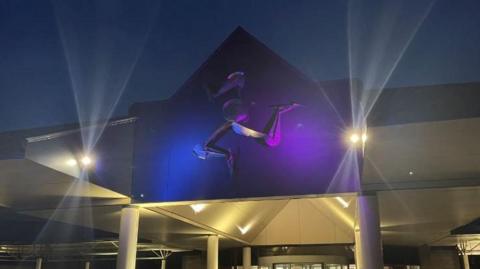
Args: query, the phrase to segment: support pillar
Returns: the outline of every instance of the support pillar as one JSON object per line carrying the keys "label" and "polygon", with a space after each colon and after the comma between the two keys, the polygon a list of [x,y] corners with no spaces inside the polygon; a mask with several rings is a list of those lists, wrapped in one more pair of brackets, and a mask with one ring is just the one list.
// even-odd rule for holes
{"label": "support pillar", "polygon": [[86,261],[85,264],[84,268],[86,269],[90,269],[90,261]]}
{"label": "support pillar", "polygon": [[166,269],[166,259],[162,259],[161,262],[161,269]]}
{"label": "support pillar", "polygon": [[354,232],[355,245],[354,248],[354,255],[356,267],[357,269],[361,268],[360,266],[362,257],[360,239],[360,231],[358,227],[355,227]]}
{"label": "support pillar", "polygon": [[36,262],[35,269],[40,269],[42,268],[42,264],[43,260],[41,257],[37,257],[36,260]]}
{"label": "support pillar", "polygon": [[243,269],[251,269],[251,247],[243,247],[243,253],[242,257],[243,261],[242,263]]}
{"label": "support pillar", "polygon": [[469,260],[468,255],[466,253],[462,253],[462,258],[464,267],[462,268],[466,269],[470,269]]}
{"label": "support pillar", "polygon": [[137,244],[138,237],[139,215],[139,207],[124,207],[121,212],[121,218],[119,240],[119,247],[116,266],[117,269],[135,269],[136,260]]}
{"label": "support pillar", "polygon": [[356,251],[355,255],[356,259],[357,269],[383,269],[383,259],[382,242],[380,228],[379,210],[377,196],[373,194],[363,194],[357,197],[357,222],[358,228],[355,232],[355,245]]}
{"label": "support pillar", "polygon": [[207,268],[205,269],[218,269],[218,258],[219,244],[219,240],[218,235],[209,235],[207,239]]}

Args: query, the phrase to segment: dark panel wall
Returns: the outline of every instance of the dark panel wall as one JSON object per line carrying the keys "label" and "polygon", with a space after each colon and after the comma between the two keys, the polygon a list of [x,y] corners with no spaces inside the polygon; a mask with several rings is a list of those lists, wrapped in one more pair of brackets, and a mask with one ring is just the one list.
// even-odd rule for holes
{"label": "dark panel wall", "polygon": [[478,117],[480,116],[480,106],[477,104],[480,99],[480,82],[473,82],[471,83],[420,86],[397,88],[392,88],[383,90],[380,96],[368,118],[368,126],[380,126],[421,122],[449,120]]}
{"label": "dark panel wall", "polygon": [[[133,194],[136,199],[147,202],[216,199],[316,194],[356,191],[358,184],[358,172],[355,151],[350,151],[345,142],[345,133],[350,127],[349,80],[332,82],[321,85],[308,79],[243,31],[236,31],[226,41],[175,95],[167,101],[137,104],[132,107],[131,115],[137,117],[135,140],[135,162]],[[294,101],[304,105],[283,115],[280,127],[282,138],[280,144],[275,147],[265,146],[252,139],[229,132],[217,144],[222,147],[231,149],[235,156],[235,171],[231,173],[224,158],[201,160],[192,154],[193,148],[204,143],[218,127],[226,122],[222,109],[223,102],[209,97],[206,87],[220,87],[230,73],[240,71],[245,72],[245,86],[242,90],[242,103],[248,107],[249,120],[243,125],[261,132],[273,113],[272,105]]]}
{"label": "dark panel wall", "polygon": [[458,253],[455,247],[434,247],[424,246],[419,249],[420,264],[422,269],[460,269],[460,265]]}

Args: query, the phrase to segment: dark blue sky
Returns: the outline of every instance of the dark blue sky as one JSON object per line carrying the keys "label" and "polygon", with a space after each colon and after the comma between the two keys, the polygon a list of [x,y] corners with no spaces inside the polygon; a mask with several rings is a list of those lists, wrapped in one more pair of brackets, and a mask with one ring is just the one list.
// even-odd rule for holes
{"label": "dark blue sky", "polygon": [[[426,5],[409,3],[401,7],[401,16],[395,17],[398,7],[381,6],[377,0],[356,0],[355,11],[347,0],[285,1],[281,0],[209,1],[174,0],[170,1],[48,1],[0,0],[0,131],[78,121],[77,108],[74,96],[76,91],[78,110],[84,119],[95,109],[102,110],[101,115],[109,115],[110,107],[122,93],[113,115],[125,115],[129,105],[135,102],[162,99],[172,94],[236,26],[241,25],[292,64],[314,79],[323,80],[349,77],[349,43],[369,47],[377,41],[355,36],[355,43],[347,30],[365,27],[364,32],[387,25],[391,31],[384,53],[395,54],[399,49],[389,52],[388,44],[405,44],[419,17],[425,11],[426,16],[388,81],[386,86],[395,86],[480,81],[480,0],[437,0],[428,12]],[[359,2],[363,9],[376,13],[355,17]],[[361,69],[364,63],[358,61],[354,66]],[[422,1],[395,1],[400,2],[422,2]],[[385,67],[377,66],[378,71]]]}

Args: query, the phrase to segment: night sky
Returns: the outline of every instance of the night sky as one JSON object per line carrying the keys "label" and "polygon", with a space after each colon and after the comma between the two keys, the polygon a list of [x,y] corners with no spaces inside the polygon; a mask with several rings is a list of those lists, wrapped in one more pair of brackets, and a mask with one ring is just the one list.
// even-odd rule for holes
{"label": "night sky", "polygon": [[[348,0],[283,1],[279,0],[209,1],[178,0],[166,1],[86,1],[0,0],[0,131],[59,124],[79,121],[79,112],[82,119],[92,119],[91,115],[97,113],[100,117],[126,115],[130,105],[135,102],[163,99],[171,95],[239,24],[288,61],[313,79],[326,80],[349,77],[349,43],[369,48],[376,41],[359,34],[353,35],[356,39],[353,43],[347,29],[362,29],[367,32],[389,25],[386,46],[374,49],[389,55],[390,44],[406,44],[404,34],[412,32],[412,26],[418,21],[420,26],[387,81],[386,87],[480,81],[480,0],[448,0],[390,1],[395,2],[407,2],[401,7],[380,5],[389,1],[353,0],[365,10],[372,12],[352,22],[355,12]],[[354,64],[360,69],[370,56],[362,56],[362,61]],[[392,10],[400,9],[401,16],[396,17]],[[418,18],[424,11],[426,16],[422,23]]]}

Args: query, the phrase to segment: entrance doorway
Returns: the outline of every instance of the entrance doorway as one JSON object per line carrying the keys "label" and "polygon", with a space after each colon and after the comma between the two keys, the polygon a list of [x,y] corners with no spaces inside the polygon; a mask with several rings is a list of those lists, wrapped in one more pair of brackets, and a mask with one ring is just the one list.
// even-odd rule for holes
{"label": "entrance doorway", "polygon": [[277,264],[274,264],[273,269],[348,269],[349,267],[348,265],[336,264],[313,263],[312,263],[281,263]]}

